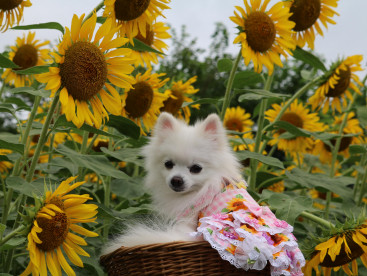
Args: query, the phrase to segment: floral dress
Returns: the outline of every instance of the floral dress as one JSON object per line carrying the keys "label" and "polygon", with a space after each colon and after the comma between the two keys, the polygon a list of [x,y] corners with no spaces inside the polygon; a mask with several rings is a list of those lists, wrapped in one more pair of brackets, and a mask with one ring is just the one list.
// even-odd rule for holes
{"label": "floral dress", "polygon": [[238,268],[259,270],[263,270],[269,261],[272,276],[284,275],[289,276],[303,275],[301,268],[305,265],[305,259],[298,246],[296,239],[292,233],[293,229],[287,222],[277,219],[267,206],[260,206],[247,192],[245,181],[234,184],[226,184],[220,193],[214,196],[212,203],[202,209],[199,214],[199,220],[197,232],[193,233],[194,236],[202,236],[219,252],[220,256]]}

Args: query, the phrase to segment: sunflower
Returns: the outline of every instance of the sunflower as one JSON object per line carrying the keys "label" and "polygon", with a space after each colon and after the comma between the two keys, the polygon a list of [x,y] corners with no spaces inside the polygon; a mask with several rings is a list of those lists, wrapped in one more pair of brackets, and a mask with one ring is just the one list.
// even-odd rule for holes
{"label": "sunflower", "polygon": [[[300,103],[296,99],[284,113],[281,117],[279,121],[284,121],[304,130],[311,131],[322,131],[326,128],[323,123],[319,122],[319,116],[315,113],[310,113],[308,109],[304,107],[302,103]],[[268,142],[272,146],[276,145],[279,149],[292,154],[297,153],[304,153],[313,147],[314,142],[312,138],[308,137],[299,136],[294,138],[284,138],[280,137],[286,130],[280,128],[273,132],[273,138]],[[281,105],[275,104],[272,105],[272,109],[267,110],[265,113],[265,118],[272,122],[274,121],[281,109],[284,104],[283,102]]]}
{"label": "sunflower", "polygon": [[235,16],[229,17],[233,22],[238,25],[240,29],[240,33],[235,39],[233,43],[242,43],[242,55],[247,66],[252,60],[256,72],[261,73],[263,65],[268,68],[269,75],[272,74],[275,64],[281,67],[283,66],[279,55],[288,56],[287,52],[292,55],[291,50],[295,49],[296,44],[292,36],[292,29],[296,24],[288,19],[291,15],[288,8],[284,7],[283,2],[279,2],[267,10],[268,0],[251,0],[251,7],[248,3],[248,0],[244,0],[246,11],[242,7],[236,6],[240,14],[235,11]]}
{"label": "sunflower", "polygon": [[50,43],[48,41],[40,42],[39,40],[35,40],[35,32],[29,32],[27,36],[24,33],[23,37],[18,37],[16,40],[16,45],[10,47],[12,51],[9,54],[9,59],[13,61],[13,62],[20,67],[16,69],[11,69],[9,68],[5,70],[1,77],[5,83],[19,87],[29,86],[32,82],[34,76],[32,75],[17,74],[17,70],[23,70],[31,67],[36,66],[44,65],[49,58],[48,54],[49,50],[40,48]]}
{"label": "sunflower", "polygon": [[158,15],[162,15],[162,11],[169,8],[166,4],[170,3],[170,0],[104,0],[105,9],[102,17],[112,18],[116,25],[122,26],[119,30],[119,36],[123,37],[127,36],[133,45],[133,38],[137,36],[140,33],[144,38],[147,37],[147,31],[146,27],[152,24]]}
{"label": "sunflower", "polygon": [[[190,106],[181,106],[184,102],[188,103],[192,103],[194,101],[189,96],[197,93],[200,89],[195,89],[192,84],[197,81],[197,75],[184,82],[180,80],[176,82],[172,82],[171,86],[172,87],[165,92],[169,97],[165,102],[164,100],[164,105],[161,109],[161,111],[169,112],[176,117],[183,119],[188,122],[191,115]],[[190,105],[194,108],[199,109],[200,105],[196,104],[194,105]]]}
{"label": "sunflower", "polygon": [[355,55],[347,58],[334,64],[331,69],[329,73],[325,75],[325,79],[320,86],[316,91],[314,95],[309,98],[309,102],[312,106],[312,109],[321,108],[323,105],[322,112],[327,113],[330,105],[333,110],[337,110],[342,113],[341,106],[346,109],[347,105],[347,99],[352,100],[352,96],[349,90],[350,89],[354,90],[357,93],[361,94],[358,88],[352,81],[354,81],[359,85],[363,86],[358,77],[354,72],[363,70],[360,64],[363,58],[363,55]]}
{"label": "sunflower", "polygon": [[0,30],[1,32],[5,32],[8,28],[13,26],[16,20],[16,24],[19,24],[21,19],[22,19],[24,7],[29,7],[33,4],[28,0],[9,0],[7,1],[0,1]]}
{"label": "sunflower", "polygon": [[[252,128],[254,122],[250,118],[252,114],[246,113],[245,109],[238,106],[237,107],[229,108],[226,111],[223,122],[224,127],[228,130],[239,132],[246,132],[242,136],[243,139],[253,139]],[[232,146],[235,151],[240,150],[238,151],[244,150],[249,148],[249,144],[240,144]],[[233,138],[237,139],[240,137],[237,135],[232,135]]]}
{"label": "sunflower", "polygon": [[[331,274],[331,270],[338,271],[341,267],[347,275],[358,275],[358,269],[357,258],[360,258],[364,266],[367,267],[367,246],[365,245],[367,242],[367,224],[363,223],[359,225],[346,230],[339,231],[323,242],[314,247],[314,251],[310,260],[306,264],[303,271],[306,275],[312,275],[312,269],[319,273],[319,266],[320,266],[325,276],[329,276]],[[349,264],[351,264],[351,271]]]}
{"label": "sunflower", "polygon": [[50,67],[49,72],[37,76],[37,80],[43,83],[47,83],[46,89],[51,90],[53,96],[58,89],[61,89],[60,94],[60,99],[62,110],[68,121],[72,121],[77,127],[81,127],[85,122],[100,129],[101,124],[108,116],[107,111],[115,115],[120,115],[122,105],[120,96],[118,92],[110,83],[121,88],[130,89],[135,79],[129,75],[135,68],[131,65],[135,60],[124,57],[131,54],[131,49],[121,48],[129,40],[125,38],[113,38],[118,28],[112,27],[112,19],[108,19],[100,27],[92,40],[93,34],[95,29],[97,17],[95,13],[83,23],[84,14],[79,18],[74,14],[70,31],[67,27],[63,39],[58,46],[58,51],[53,53],[57,67]]}
{"label": "sunflower", "polygon": [[289,8],[292,15],[289,19],[295,23],[292,36],[296,41],[298,46],[302,48],[307,43],[312,50],[314,48],[315,32],[323,36],[323,32],[320,26],[320,22],[326,29],[328,24],[336,24],[331,18],[335,15],[340,15],[332,9],[336,8],[338,0],[290,0],[288,1],[284,1],[286,7]]}
{"label": "sunflower", "polygon": [[165,73],[156,74],[158,73],[151,74],[151,68],[144,73],[145,74],[138,73],[135,78],[136,82],[131,89],[126,89],[124,95],[121,96],[123,104],[122,115],[131,119],[139,125],[143,134],[145,134],[144,130],[149,131],[154,125],[160,112],[160,108],[163,107],[163,102],[167,99],[167,95],[159,92],[158,89],[162,87],[169,79],[169,77],[163,80],[159,79],[165,75]]}
{"label": "sunflower", "polygon": [[88,194],[80,195],[68,193],[86,182],[79,182],[69,185],[77,177],[71,177],[61,183],[55,191],[47,190],[42,206],[36,214],[30,231],[28,235],[28,243],[27,250],[29,251],[30,261],[26,269],[21,275],[27,275],[31,273],[35,275],[47,275],[47,269],[53,275],[61,275],[61,268],[65,271],[67,275],[75,275],[74,271],[66,260],[62,250],[73,264],[83,268],[83,263],[79,255],[90,257],[89,254],[80,247],[80,245],[87,245],[84,239],[76,234],[78,234],[89,237],[95,237],[99,235],[76,224],[80,223],[95,222],[97,211],[97,205],[91,204],[83,204],[88,200],[92,199]]}
{"label": "sunflower", "polygon": [[[146,35],[144,38],[140,33],[135,37],[147,45],[160,52],[163,52],[163,50],[168,48],[168,45],[161,39],[166,39],[171,37],[167,31],[170,28],[160,21],[151,25],[147,25],[146,31]],[[151,63],[158,64],[158,56],[162,58],[163,55],[153,52],[137,51],[133,50],[131,56],[134,59],[136,59],[135,66],[138,67],[139,65],[143,67],[146,65],[149,68],[151,68]]]}
{"label": "sunflower", "polygon": [[[8,172],[13,166],[13,164],[12,163],[8,161],[4,161],[4,159],[0,159],[0,173],[2,177],[6,177],[6,175]],[[4,156],[4,157],[9,154],[13,152],[12,151],[7,149],[0,149],[0,156]]]}
{"label": "sunflower", "polygon": [[[359,120],[355,116],[355,112],[350,112],[347,116],[347,121],[345,126],[343,129],[343,135],[353,134],[357,136],[346,136],[342,137],[341,142],[338,153],[346,158],[350,157],[349,156],[349,146],[356,144],[363,144],[363,130],[360,125]],[[327,144],[320,140],[315,141],[315,146],[312,152],[315,155],[319,155],[321,163],[330,163],[332,159],[332,148]],[[329,127],[332,129],[340,128],[339,127],[345,115],[337,116],[336,115],[334,123]],[[336,139],[331,139],[330,142],[335,147]],[[337,134],[337,131],[329,131],[329,133]]]}

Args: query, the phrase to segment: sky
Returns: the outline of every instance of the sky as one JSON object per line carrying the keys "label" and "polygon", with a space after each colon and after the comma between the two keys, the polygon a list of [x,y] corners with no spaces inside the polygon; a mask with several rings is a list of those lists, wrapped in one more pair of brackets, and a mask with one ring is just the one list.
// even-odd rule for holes
{"label": "sky", "polygon": [[[315,42],[315,51],[325,57],[328,65],[340,58],[346,57],[351,55],[360,54],[365,57],[362,64],[365,68],[367,63],[367,0],[339,0],[336,10],[340,15],[333,18],[337,25],[329,25],[328,30],[324,30],[324,37],[318,35]],[[235,37],[236,32],[235,25],[228,17],[232,16],[236,5],[244,7],[243,0],[172,0],[169,5],[172,9],[164,11],[165,19],[161,18],[163,22],[168,22],[175,30],[180,31],[182,25],[186,25],[187,31],[193,38],[197,37],[197,45],[204,49],[208,48],[211,41],[210,37],[215,28],[215,22],[221,22],[226,25],[231,35],[230,37],[231,43]],[[72,17],[74,13],[80,15],[84,13],[88,14],[93,8],[99,4],[100,0],[65,0],[61,1],[51,0],[31,0],[33,6],[24,9],[24,19],[20,25],[43,23],[54,21],[59,23],[64,26],[70,26]],[[22,35],[24,31],[16,30],[9,30],[4,33],[0,33],[0,52],[4,51],[6,46],[14,44],[16,37]],[[36,34],[36,38],[42,40],[47,39],[55,43],[61,36],[61,32],[54,30],[37,30]],[[238,53],[238,46],[230,44],[229,52]],[[277,2],[276,0],[271,0],[270,5]]]}

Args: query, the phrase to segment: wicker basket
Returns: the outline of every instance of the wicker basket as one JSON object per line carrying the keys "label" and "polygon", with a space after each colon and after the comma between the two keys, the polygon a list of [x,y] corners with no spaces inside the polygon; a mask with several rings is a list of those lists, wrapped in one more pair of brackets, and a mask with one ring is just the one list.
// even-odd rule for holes
{"label": "wicker basket", "polygon": [[181,275],[193,276],[206,275],[220,276],[227,275],[265,276],[270,274],[270,266],[266,266],[264,270],[260,271],[256,270],[246,271],[238,269],[227,261],[222,260],[217,251],[210,246],[208,242],[201,241],[199,242],[176,242],[155,244],[132,247],[122,247],[109,254],[101,256],[100,262],[105,268],[109,275],[113,276],[122,275],[164,275],[168,276]]}

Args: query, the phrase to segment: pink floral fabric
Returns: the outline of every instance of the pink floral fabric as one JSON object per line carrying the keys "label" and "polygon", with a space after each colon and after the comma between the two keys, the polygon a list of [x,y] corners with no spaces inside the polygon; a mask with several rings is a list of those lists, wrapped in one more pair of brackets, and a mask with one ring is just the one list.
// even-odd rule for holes
{"label": "pink floral fabric", "polygon": [[276,276],[280,275],[293,276],[303,275],[301,268],[305,265],[305,260],[303,255],[298,247],[297,241],[292,233],[293,227],[284,221],[277,219],[268,207],[259,205],[246,191],[246,183],[244,181],[233,184],[226,184],[220,193],[215,196],[211,204],[202,209],[199,216],[198,231],[192,234],[198,236],[202,235],[219,253],[221,257],[237,267],[247,270],[252,269],[263,270],[269,261],[271,266],[271,275]]}

